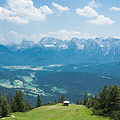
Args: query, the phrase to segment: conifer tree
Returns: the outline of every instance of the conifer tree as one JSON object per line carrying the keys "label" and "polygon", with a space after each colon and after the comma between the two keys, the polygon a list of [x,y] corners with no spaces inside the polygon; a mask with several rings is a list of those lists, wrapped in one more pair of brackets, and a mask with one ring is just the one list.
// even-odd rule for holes
{"label": "conifer tree", "polygon": [[107,90],[107,86],[105,83],[105,86],[103,88],[100,92],[100,98],[95,97],[95,101],[93,107],[92,105],[93,111],[93,113],[97,115],[109,116],[110,117],[114,119],[115,120],[120,120],[120,88],[116,85],[112,86],[108,89]]}
{"label": "conifer tree", "polygon": [[3,96],[1,92],[0,93],[0,102],[1,104],[1,100]]}
{"label": "conifer tree", "polygon": [[30,101],[26,101],[25,110],[28,111],[32,109],[32,105],[28,102]]}
{"label": "conifer tree", "polygon": [[25,102],[23,94],[21,90],[19,92],[19,97],[20,101],[19,105],[20,109],[20,112],[24,112],[25,110]]}
{"label": "conifer tree", "polygon": [[3,97],[2,95],[1,102],[1,117],[5,117],[10,114],[10,108],[8,102],[6,98],[6,97],[5,93]]}
{"label": "conifer tree", "polygon": [[95,99],[93,95],[91,95],[90,98],[90,100],[88,100],[87,105],[88,108],[90,108],[94,106]]}
{"label": "conifer tree", "polygon": [[37,99],[37,103],[36,107],[40,107],[41,106],[41,102],[40,95],[38,95]]}
{"label": "conifer tree", "polygon": [[89,99],[88,98],[88,93],[86,91],[84,98],[84,103],[82,104],[87,105]]}
{"label": "conifer tree", "polygon": [[64,95],[62,95],[61,98],[61,102],[62,104],[65,100]]}
{"label": "conifer tree", "polygon": [[14,111],[15,109],[15,102],[14,97],[11,97],[10,100],[10,104],[11,112],[16,112]]}
{"label": "conifer tree", "polygon": [[54,100],[54,104],[56,104],[57,103],[56,98],[55,96]]}
{"label": "conifer tree", "polygon": [[92,100],[94,100],[94,97],[91,93],[90,98]]}
{"label": "conifer tree", "polygon": [[58,98],[58,103],[61,103],[61,97]]}
{"label": "conifer tree", "polygon": [[117,111],[118,110],[119,112],[120,108],[120,90],[118,86],[117,85],[113,85],[115,86],[110,87],[108,99],[108,112],[113,111]]}
{"label": "conifer tree", "polygon": [[107,107],[107,104],[108,100],[107,102],[108,96],[108,91],[106,83],[105,85],[101,91],[100,92],[100,108],[103,109]]}
{"label": "conifer tree", "polygon": [[98,100],[98,96],[96,92],[95,97],[95,99]]}
{"label": "conifer tree", "polygon": [[77,105],[82,105],[82,101],[81,100],[77,100],[77,104],[76,102]]}
{"label": "conifer tree", "polygon": [[14,98],[14,107],[13,105],[14,109],[13,107],[15,113],[16,112],[25,112],[25,103],[23,94],[21,90],[20,91],[16,91],[16,94]]}

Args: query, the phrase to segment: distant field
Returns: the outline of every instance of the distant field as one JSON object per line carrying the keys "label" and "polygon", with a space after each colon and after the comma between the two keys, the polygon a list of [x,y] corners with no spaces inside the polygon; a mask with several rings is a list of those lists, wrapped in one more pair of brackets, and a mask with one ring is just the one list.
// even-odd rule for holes
{"label": "distant field", "polygon": [[45,106],[38,108],[26,113],[17,113],[11,114],[16,117],[12,118],[5,118],[8,120],[110,120],[107,118],[105,118],[97,116],[92,115],[92,114],[91,110],[88,109],[83,106],[79,105],[70,105],[69,107],[65,106],[67,107],[60,105],[62,104],[56,104],[58,105],[46,106]]}

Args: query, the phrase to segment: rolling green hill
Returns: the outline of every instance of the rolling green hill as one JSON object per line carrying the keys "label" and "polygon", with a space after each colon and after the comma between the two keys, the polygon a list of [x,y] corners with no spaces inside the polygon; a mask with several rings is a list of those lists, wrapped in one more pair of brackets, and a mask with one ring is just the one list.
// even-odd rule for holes
{"label": "rolling green hill", "polygon": [[44,106],[36,109],[31,110],[30,112],[24,113],[17,113],[11,114],[16,117],[10,118],[6,118],[4,119],[11,120],[110,120],[107,118],[105,118],[97,116],[92,115],[92,111],[81,105],[75,105],[71,104],[68,108],[68,106],[62,106],[61,104],[57,104],[57,105],[48,106]]}

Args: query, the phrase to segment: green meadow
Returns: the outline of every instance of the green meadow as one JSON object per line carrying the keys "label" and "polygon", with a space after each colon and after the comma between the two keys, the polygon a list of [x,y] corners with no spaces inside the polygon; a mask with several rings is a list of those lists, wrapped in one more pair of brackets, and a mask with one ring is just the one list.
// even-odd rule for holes
{"label": "green meadow", "polygon": [[12,120],[109,120],[109,118],[106,118],[98,116],[92,115],[92,111],[81,105],[75,105],[71,104],[70,106],[63,106],[60,104],[56,104],[58,105],[44,106],[43,106],[39,108],[37,108],[25,113],[14,113],[13,112],[12,117],[3,118],[3,119]]}

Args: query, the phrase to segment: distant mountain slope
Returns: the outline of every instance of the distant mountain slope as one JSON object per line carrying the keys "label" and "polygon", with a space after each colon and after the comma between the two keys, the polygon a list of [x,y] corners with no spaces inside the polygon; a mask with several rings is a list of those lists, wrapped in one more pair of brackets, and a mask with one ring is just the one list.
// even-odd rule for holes
{"label": "distant mountain slope", "polygon": [[11,50],[12,51],[16,51],[20,49],[24,50],[25,49],[31,48],[37,45],[34,43],[34,42],[23,39],[21,43],[22,44],[18,44],[12,43],[7,45],[7,48]]}
{"label": "distant mountain slope", "polygon": [[[8,48],[5,54],[4,55],[4,59],[6,56],[6,59],[4,63],[10,63],[9,61],[12,59],[7,59],[8,56],[6,55],[10,54],[10,51],[12,51],[10,56],[14,56],[19,59],[17,62],[17,60],[13,58],[13,59],[15,63],[24,64],[59,64],[66,64],[85,63],[103,63],[116,62],[120,62],[120,39],[110,38],[104,39],[106,38],[87,39],[80,39],[74,38],[69,41],[65,40],[63,41],[58,39],[46,37],[44,38],[42,38],[38,44],[33,43],[35,42],[23,40],[21,44],[10,44],[6,46]],[[0,48],[1,51],[4,48]],[[0,62],[1,65],[4,62]]]}
{"label": "distant mountain slope", "polygon": [[4,64],[8,65],[9,64],[14,63],[14,62],[16,59],[13,52],[12,52],[7,48],[4,46],[0,44],[0,64]]}
{"label": "distant mountain slope", "polygon": [[[99,92],[106,83],[108,86],[116,84],[120,85],[120,80],[119,82],[120,77],[114,77],[108,76],[97,74],[92,74],[77,72],[56,72],[51,74],[47,74],[43,76],[38,72],[36,75],[38,80],[37,83],[41,89],[42,88],[45,92],[49,91],[50,94],[54,94],[55,96],[61,94],[56,90],[52,92],[51,89],[52,86],[54,90],[55,89],[57,89],[53,87],[61,88],[66,91],[63,92],[67,97],[68,98],[74,102],[77,101],[77,98],[81,97],[82,99],[85,92],[86,91],[87,91],[91,94],[99,93]],[[49,87],[45,87],[41,85],[49,85]]]}

